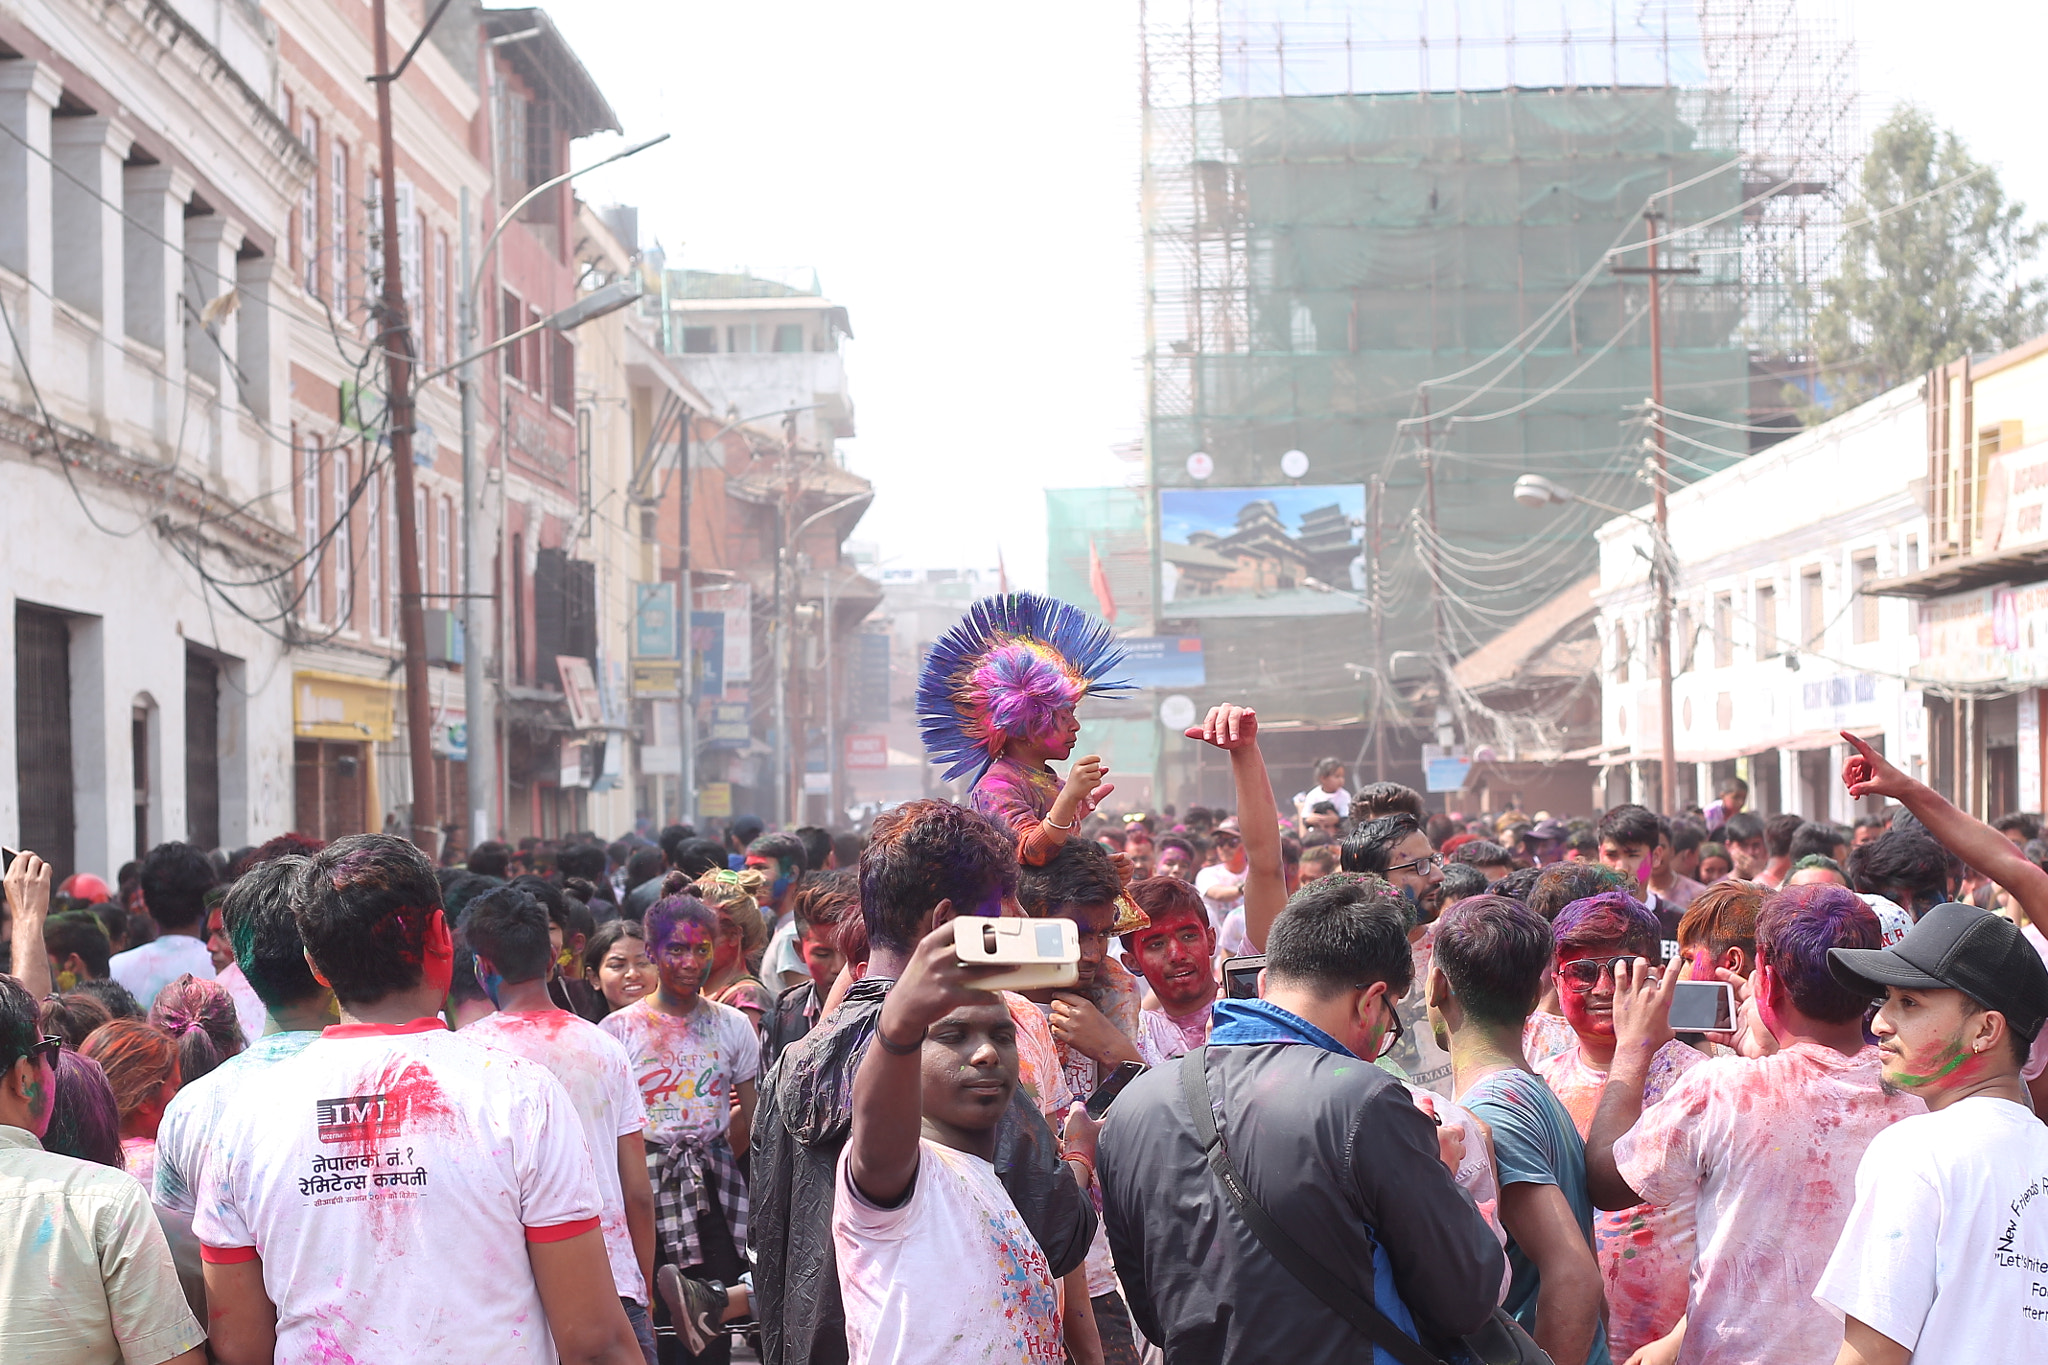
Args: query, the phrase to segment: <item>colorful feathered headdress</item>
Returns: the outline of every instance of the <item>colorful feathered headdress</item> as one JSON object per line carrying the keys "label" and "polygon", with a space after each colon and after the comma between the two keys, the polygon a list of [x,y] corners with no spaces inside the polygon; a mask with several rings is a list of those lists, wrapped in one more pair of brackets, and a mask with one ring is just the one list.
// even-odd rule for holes
{"label": "colorful feathered headdress", "polygon": [[1109,626],[1069,604],[1033,593],[1010,593],[981,599],[928,652],[920,679],[917,706],[921,734],[929,759],[944,768],[945,781],[970,773],[977,782],[1009,738],[1025,738],[1043,729],[1059,709],[1075,706],[1084,696],[1128,690],[1129,682],[1101,680],[1124,661]]}

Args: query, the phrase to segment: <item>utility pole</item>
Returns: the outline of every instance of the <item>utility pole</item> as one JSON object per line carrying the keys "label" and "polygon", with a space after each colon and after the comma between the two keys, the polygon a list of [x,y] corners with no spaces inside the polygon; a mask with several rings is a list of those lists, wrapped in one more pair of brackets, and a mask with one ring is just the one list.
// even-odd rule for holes
{"label": "utility pole", "polygon": [[1445,658],[1447,646],[1440,582],[1441,574],[1436,539],[1438,525],[1433,446],[1433,427],[1426,387],[1421,390],[1423,426],[1422,464],[1425,481],[1427,522],[1430,534],[1425,549],[1430,568],[1434,647],[1439,668],[1447,666]]}
{"label": "utility pole", "polygon": [[1381,518],[1384,493],[1384,480],[1373,479],[1368,487],[1370,526],[1367,536],[1368,582],[1375,667],[1373,730],[1375,757],[1375,782],[1386,782],[1385,723],[1385,702],[1389,675],[1384,643],[1383,615],[1380,593]]}
{"label": "utility pole", "polygon": [[[493,577],[492,546],[481,532],[486,522],[484,502],[487,483],[477,447],[475,361],[467,360],[458,371],[461,412],[464,649],[465,761],[470,847],[493,837],[497,797],[497,740],[492,688],[493,632],[492,609],[498,589]],[[478,327],[473,291],[465,287],[461,297],[459,354],[467,358],[475,352]],[[469,188],[461,189],[460,279],[471,280],[471,204]]]}
{"label": "utility pole", "polygon": [[394,475],[398,527],[399,605],[412,794],[411,831],[413,840],[431,859],[439,854],[431,732],[431,711],[421,598],[412,444],[414,409],[410,388],[412,340],[404,296],[396,188],[397,176],[385,0],[372,0],[380,173],[380,206],[383,244],[382,305],[378,339],[386,358],[388,382],[387,429]]}
{"label": "utility pole", "polygon": [[1643,267],[1614,267],[1617,275],[1644,274],[1648,279],[1650,323],[1654,502],[1651,575],[1655,600],[1654,631],[1660,698],[1660,810],[1668,816],[1678,812],[1672,646],[1673,591],[1667,505],[1668,466],[1664,425],[1661,305],[1661,278],[1666,275],[1698,275],[1699,267],[1659,266],[1657,213],[1645,212],[1647,264]]}
{"label": "utility pole", "polygon": [[[680,492],[678,585],[680,602],[682,670],[678,714],[678,741],[681,757],[679,819],[682,824],[695,828],[697,804],[697,738],[696,709],[698,701],[694,668],[694,602],[691,517],[693,504],[691,434],[694,413],[685,406],[680,414],[679,471]],[[663,326],[668,326],[667,311],[664,307]],[[664,263],[663,274],[665,292],[667,271]]]}

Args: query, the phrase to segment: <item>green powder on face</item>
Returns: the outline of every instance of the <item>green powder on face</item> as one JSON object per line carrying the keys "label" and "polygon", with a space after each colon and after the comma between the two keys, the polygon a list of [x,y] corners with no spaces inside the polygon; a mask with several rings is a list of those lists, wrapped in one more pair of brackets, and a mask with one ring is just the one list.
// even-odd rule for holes
{"label": "green powder on face", "polygon": [[1953,1058],[1937,1071],[1930,1074],[1895,1073],[1889,1078],[1897,1084],[1906,1087],[1919,1087],[1948,1077],[1974,1055],[1958,1039],[1949,1044],[1955,1051]]}

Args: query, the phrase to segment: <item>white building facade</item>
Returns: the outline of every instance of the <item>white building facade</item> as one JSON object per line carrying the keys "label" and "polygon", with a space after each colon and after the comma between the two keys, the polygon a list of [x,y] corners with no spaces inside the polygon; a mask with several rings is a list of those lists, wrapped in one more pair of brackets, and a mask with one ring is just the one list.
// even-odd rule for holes
{"label": "white building facade", "polygon": [[[1846,821],[1856,813],[1838,778],[1847,750],[1839,732],[1853,731],[1917,776],[1927,774],[1927,712],[1920,682],[1921,638],[1916,604],[1863,589],[1919,570],[1926,549],[1926,404],[1916,381],[1670,495],[1667,531],[1673,560],[1673,710],[1680,802],[1706,806],[1725,777],[1739,776],[1751,785],[1750,809]],[[1646,507],[1641,518],[1615,518],[1600,528],[1599,628],[1601,641],[1602,742],[1594,804],[1657,803],[1661,712],[1655,643],[1655,594],[1649,574],[1651,534]]]}
{"label": "white building facade", "polygon": [[292,818],[291,685],[284,624],[295,555],[287,405],[289,330],[308,324],[281,295],[283,228],[311,161],[274,107],[275,34],[255,10],[219,5],[207,33],[156,0],[117,0],[100,6],[24,2],[0,11],[0,376],[0,465],[13,515],[0,552],[0,663],[12,685],[0,688],[0,733],[11,737],[14,760],[0,767],[0,843],[41,852],[59,871],[111,874],[150,845],[171,838],[233,848],[286,830]]}

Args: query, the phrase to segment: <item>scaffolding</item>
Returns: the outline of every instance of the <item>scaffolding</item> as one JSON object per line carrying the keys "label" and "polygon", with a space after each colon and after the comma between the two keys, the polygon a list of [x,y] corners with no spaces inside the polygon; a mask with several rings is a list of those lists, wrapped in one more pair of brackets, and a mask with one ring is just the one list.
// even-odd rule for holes
{"label": "scaffolding", "polygon": [[1361,614],[1315,625],[1259,617],[1202,621],[1213,686],[1258,691],[1276,711],[1306,724],[1353,722],[1387,690],[1389,657],[1407,650],[1431,655],[1440,669],[1590,569],[1594,510],[1532,514],[1510,500],[1515,475],[1540,472],[1600,503],[1641,504],[1650,361],[1643,238],[1659,234],[1662,263],[1686,269],[1663,287],[1664,423],[1681,483],[1746,455],[1759,392],[1777,403],[1778,380],[1753,384],[1753,355],[1798,371],[1813,284],[1832,267],[1853,145],[1853,58],[1835,27],[1810,23],[1793,0],[1565,0],[1518,26],[1512,0],[1427,0],[1408,10],[1307,0],[1146,0],[1141,9],[1148,484],[1154,489],[1288,485],[1282,457],[1307,458],[1307,482],[1368,486],[1371,607],[1384,631],[1372,648]]}

